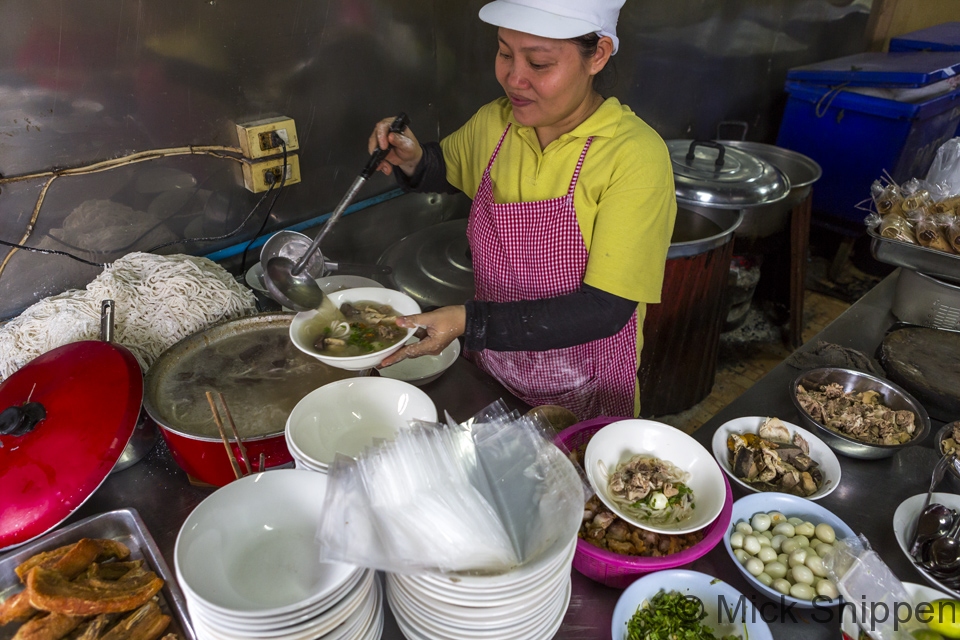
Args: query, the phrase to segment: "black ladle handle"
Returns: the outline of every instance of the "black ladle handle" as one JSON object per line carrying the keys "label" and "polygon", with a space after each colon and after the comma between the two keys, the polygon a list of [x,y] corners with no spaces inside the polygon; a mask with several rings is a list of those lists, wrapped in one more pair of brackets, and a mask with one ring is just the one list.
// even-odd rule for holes
{"label": "black ladle handle", "polygon": [[713,141],[693,140],[690,145],[685,159],[688,165],[693,163],[695,156],[695,147],[699,145],[712,148],[718,150],[718,156],[715,162],[715,167],[719,170],[724,164],[725,149],[723,145],[717,142]]}
{"label": "black ladle handle", "polygon": [[[377,147],[372,153],[368,162],[360,175],[367,180],[377,169],[377,168],[389,152],[389,148],[383,149]],[[389,133],[402,134],[404,130],[409,124],[409,119],[406,113],[401,112],[391,124],[389,128]]]}

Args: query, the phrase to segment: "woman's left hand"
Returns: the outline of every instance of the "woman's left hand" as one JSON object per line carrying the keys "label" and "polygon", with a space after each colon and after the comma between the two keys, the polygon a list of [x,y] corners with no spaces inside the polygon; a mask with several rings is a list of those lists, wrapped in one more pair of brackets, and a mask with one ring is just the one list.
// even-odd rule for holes
{"label": "woman's left hand", "polygon": [[397,325],[404,328],[420,328],[427,333],[419,342],[404,347],[388,357],[380,364],[378,368],[386,367],[408,358],[412,358],[428,355],[437,355],[454,340],[465,332],[466,311],[464,305],[443,307],[430,312],[397,318]]}

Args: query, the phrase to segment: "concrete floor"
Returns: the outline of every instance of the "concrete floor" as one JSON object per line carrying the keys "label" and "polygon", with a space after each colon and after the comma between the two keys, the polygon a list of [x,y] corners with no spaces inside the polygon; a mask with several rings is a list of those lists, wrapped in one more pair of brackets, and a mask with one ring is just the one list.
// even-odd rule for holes
{"label": "concrete floor", "polygon": [[[702,402],[680,413],[654,418],[677,427],[691,434],[716,413],[752,386],[755,382],[789,356],[792,351],[783,344],[781,328],[774,325],[757,304],[753,304],[743,325],[735,330],[721,334],[717,373],[712,391]],[[807,290],[805,294],[803,341],[807,342],[849,307],[846,291],[867,291],[879,278],[865,274],[851,264],[846,264],[834,282],[825,278],[825,260],[815,260],[810,264]]]}

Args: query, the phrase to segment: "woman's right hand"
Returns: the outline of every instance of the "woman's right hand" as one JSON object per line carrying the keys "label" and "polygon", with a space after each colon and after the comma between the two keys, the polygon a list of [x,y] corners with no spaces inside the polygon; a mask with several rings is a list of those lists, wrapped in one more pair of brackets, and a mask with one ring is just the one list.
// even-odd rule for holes
{"label": "woman's right hand", "polygon": [[409,127],[405,128],[402,134],[390,133],[389,128],[396,117],[392,117],[381,120],[377,124],[369,139],[367,152],[372,153],[376,148],[385,149],[389,148],[389,152],[377,169],[386,175],[391,175],[394,167],[399,167],[408,177],[413,174],[423,155],[421,146]]}

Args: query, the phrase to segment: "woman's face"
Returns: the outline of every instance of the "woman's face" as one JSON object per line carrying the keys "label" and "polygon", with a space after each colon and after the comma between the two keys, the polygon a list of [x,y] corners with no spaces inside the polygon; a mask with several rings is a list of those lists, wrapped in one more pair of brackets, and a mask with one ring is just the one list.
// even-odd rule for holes
{"label": "woman's face", "polygon": [[[515,118],[520,124],[537,128],[557,128],[568,130],[580,123],[583,110],[592,111],[591,107],[596,95],[593,89],[593,77],[603,66],[610,55],[585,59],[577,45],[570,41],[546,38],[507,29],[499,28],[499,48],[496,63],[496,76],[512,104]],[[568,129],[564,126],[572,123]]]}

